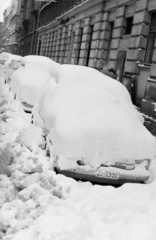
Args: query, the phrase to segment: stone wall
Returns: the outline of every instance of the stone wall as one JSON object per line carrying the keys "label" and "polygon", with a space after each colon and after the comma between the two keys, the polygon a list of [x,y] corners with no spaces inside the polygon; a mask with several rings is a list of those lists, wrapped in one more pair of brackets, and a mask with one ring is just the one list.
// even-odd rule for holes
{"label": "stone wall", "polygon": [[[133,81],[134,91],[135,95],[138,91],[138,78],[140,73],[139,71],[138,64],[144,64],[144,61],[148,38],[151,16],[151,11],[156,11],[156,0],[111,0],[107,1],[97,0],[90,0],[88,1],[82,1],[78,6],[74,6],[69,12],[65,12],[61,9],[64,13],[47,24],[40,23],[41,25],[38,29],[38,40],[36,53],[39,53],[39,47],[40,49],[40,54],[51,58],[60,63],[69,63],[92,67],[102,71],[111,68],[115,68],[117,71],[119,66],[120,68],[121,81],[124,85],[125,82],[130,81],[129,86],[131,86],[131,81]],[[150,70],[150,77],[156,78],[156,43],[153,56],[152,63]],[[46,15],[45,9],[42,17],[42,10],[39,16],[44,19]],[[50,16],[50,8],[48,13]],[[121,60],[120,56],[124,56]]]}
{"label": "stone wall", "polygon": [[[38,42],[42,40],[41,54],[52,58],[61,63],[68,63],[86,65],[88,54],[88,49],[90,51],[88,66],[96,68],[100,70],[115,67],[118,51],[125,50],[127,54],[125,65],[125,72],[128,74],[137,74],[137,68],[136,61],[143,61],[145,52],[150,20],[150,15],[147,8],[147,0],[132,1],[130,0],[110,0],[105,2],[97,0],[94,1],[84,2],[81,7],[66,14],[60,20],[58,19],[53,22],[38,29],[39,35]],[[125,38],[124,32],[126,28],[126,17],[130,17],[133,16],[133,27],[130,35]],[[114,22],[114,27],[111,33],[111,23]],[[93,26],[92,33],[90,32],[92,24]],[[92,37],[91,44],[90,43],[90,37]]]}

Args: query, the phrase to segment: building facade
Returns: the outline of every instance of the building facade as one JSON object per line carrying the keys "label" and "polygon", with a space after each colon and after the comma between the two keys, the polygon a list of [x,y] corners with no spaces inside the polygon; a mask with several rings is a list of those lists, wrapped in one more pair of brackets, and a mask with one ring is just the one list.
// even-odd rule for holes
{"label": "building facade", "polygon": [[0,48],[4,48],[3,37],[4,39],[4,23],[2,22],[0,22]]}
{"label": "building facade", "polygon": [[10,40],[8,46],[9,44],[10,51],[11,53],[16,54],[17,54],[17,50],[19,34],[21,26],[20,10],[21,8],[21,0],[12,0],[10,12],[10,34],[9,38]]}
{"label": "building facade", "polygon": [[[68,63],[92,67],[102,71],[110,68],[114,68],[118,74],[119,81],[123,83],[131,93],[133,102],[141,107],[142,100],[147,92],[148,81],[155,81],[156,77],[156,0],[68,0],[63,1],[58,0],[53,2],[47,3],[41,7],[39,17],[37,46],[36,50],[36,54],[46,56],[60,63]],[[156,95],[156,90],[154,94]]]}
{"label": "building facade", "polygon": [[20,29],[21,25],[20,16],[21,0],[12,0],[11,3],[11,5],[5,10],[3,15],[4,17],[4,22],[3,20],[4,28],[4,33],[3,42],[5,50],[11,53],[16,54],[17,54],[17,49],[19,34]]}
{"label": "building facade", "polygon": [[5,10],[3,14],[3,21],[4,27],[3,38],[1,44],[2,44],[4,49],[6,50],[4,51],[10,52],[9,45],[8,45],[10,41],[10,6],[6,9]]}
{"label": "building facade", "polygon": [[38,19],[38,10],[40,3],[41,2],[37,2],[34,0],[22,0],[21,5],[21,13],[20,11],[21,19],[21,23],[22,23],[20,31],[20,35],[18,41],[18,54],[23,56],[31,54],[35,54],[36,44],[37,38],[37,34],[36,30]]}

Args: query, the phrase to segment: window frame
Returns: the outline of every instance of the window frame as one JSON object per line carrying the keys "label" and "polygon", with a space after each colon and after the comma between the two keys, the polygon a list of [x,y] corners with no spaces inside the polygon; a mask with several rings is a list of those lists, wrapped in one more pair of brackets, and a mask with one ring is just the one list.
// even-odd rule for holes
{"label": "window frame", "polygon": [[[154,48],[156,40],[156,15],[156,11],[154,12],[152,12],[151,16],[151,20],[149,32],[148,37],[145,53],[144,62],[145,64],[149,64],[149,66],[152,62]],[[154,37],[151,37],[151,35],[155,35]]]}

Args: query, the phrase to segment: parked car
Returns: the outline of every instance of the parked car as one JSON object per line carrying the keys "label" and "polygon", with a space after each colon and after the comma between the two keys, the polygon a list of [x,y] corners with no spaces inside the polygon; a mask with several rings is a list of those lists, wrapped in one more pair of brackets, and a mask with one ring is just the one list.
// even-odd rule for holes
{"label": "parked car", "polygon": [[31,112],[32,108],[40,93],[44,84],[50,77],[50,72],[55,66],[60,65],[47,57],[39,56],[35,56],[31,55],[23,58],[24,59],[23,64],[23,65],[14,72],[11,77],[11,84],[10,82],[11,91],[16,99],[17,99],[21,102],[22,106],[25,111]]}
{"label": "parked car", "polygon": [[140,114],[136,110],[133,105],[129,94],[127,90],[122,84],[92,68],[82,66],[70,65],[65,64],[55,67],[51,73],[51,77],[55,79],[55,82],[49,81],[46,82],[41,93],[32,110],[35,124],[48,130],[47,141],[48,150],[53,158],[53,166],[58,172],[70,177],[82,180],[92,181],[97,183],[118,184],[122,184],[126,182],[140,182],[148,180],[150,174],[148,170],[151,160],[155,155],[155,139],[151,134],[143,125],[143,120]]}
{"label": "parked car", "polygon": [[10,54],[8,58],[5,62],[4,66],[5,70],[5,74],[6,82],[9,83],[10,83],[11,79],[11,77],[14,72],[15,71],[22,66],[24,66],[24,58],[18,55],[16,55]]}
{"label": "parked car", "polygon": [[11,54],[7,52],[1,51],[0,54],[0,67],[3,68],[5,67],[5,63],[8,59]]}

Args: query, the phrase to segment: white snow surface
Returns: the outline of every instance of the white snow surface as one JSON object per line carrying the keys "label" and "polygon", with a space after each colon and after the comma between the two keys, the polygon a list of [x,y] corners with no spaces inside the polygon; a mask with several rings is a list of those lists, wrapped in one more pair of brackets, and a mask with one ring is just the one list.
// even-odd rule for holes
{"label": "white snow surface", "polygon": [[33,56],[28,56],[24,57],[24,66],[21,67],[12,74],[11,85],[11,90],[16,97],[19,101],[29,103],[27,104],[33,105],[37,99],[41,91],[44,84],[50,77],[50,72],[55,66],[60,65],[47,57],[37,56],[35,56],[31,55]]}
{"label": "white snow surface", "polygon": [[12,172],[12,176],[8,177],[2,174],[0,170],[0,239],[5,240],[81,240],[141,240],[155,240],[156,232],[156,159],[153,160],[149,170],[151,175],[150,180],[144,184],[125,184],[121,187],[115,188],[112,186],[103,186],[93,185],[88,182],[78,182],[73,179],[55,173],[51,167],[53,159],[48,157],[44,148],[44,140],[45,130],[31,124],[31,115],[24,113],[18,101],[13,99],[12,94],[9,93],[7,85],[4,85],[4,80],[0,77],[0,116],[1,120],[0,137],[0,152],[4,162],[6,158],[11,161],[6,163]]}
{"label": "white snow surface", "polygon": [[61,65],[60,64],[54,61],[49,58],[44,56],[28,55],[24,57],[25,66],[27,63],[32,64],[38,65],[38,67],[42,67],[41,68],[48,71],[49,73],[54,67],[55,66]]}
{"label": "white snow surface", "polygon": [[54,147],[56,156],[62,155],[66,158],[74,161],[83,160],[85,164],[89,164],[93,167],[98,168],[101,164],[112,165],[116,162],[132,162],[136,159],[154,158],[156,146],[155,138],[151,134],[142,124],[142,118],[133,106],[128,92],[122,84],[106,76],[94,69],[86,67],[70,65],[61,65],[56,67],[52,70],[51,75],[58,84],[49,81],[45,85],[40,97],[36,103],[34,109],[34,115],[35,123],[46,127],[49,131],[48,137],[51,141]]}
{"label": "white snow surface", "polygon": [[18,55],[16,55],[10,54],[8,58],[5,62],[5,74],[7,83],[9,81],[10,81],[11,76],[13,73],[15,71],[24,64],[24,58]]}
{"label": "white snow surface", "polygon": [[1,54],[0,52],[0,60],[4,60],[4,61],[8,60],[8,59],[11,54],[11,53],[6,52],[2,52]]}

